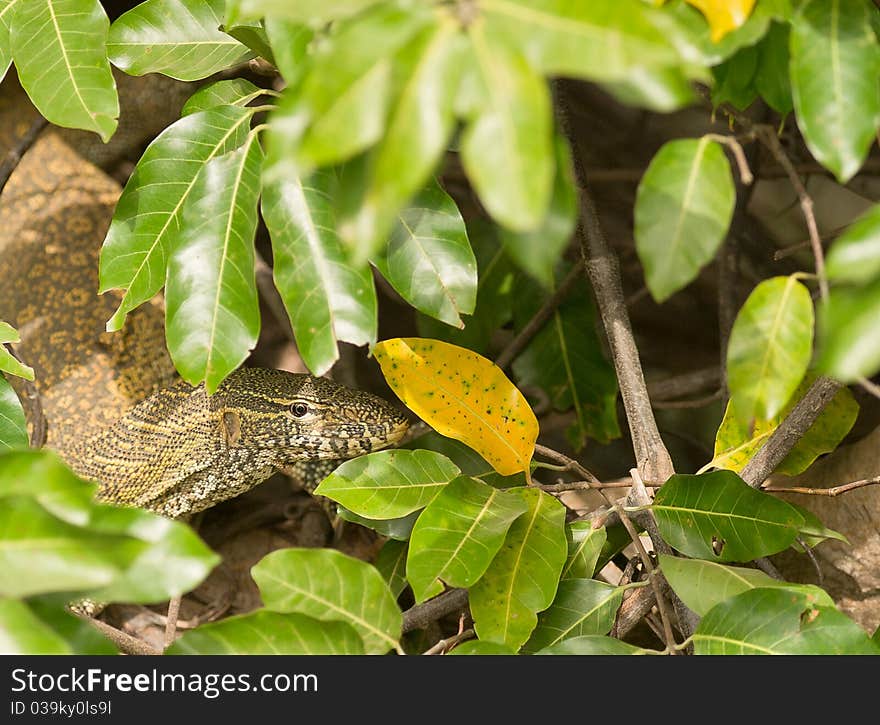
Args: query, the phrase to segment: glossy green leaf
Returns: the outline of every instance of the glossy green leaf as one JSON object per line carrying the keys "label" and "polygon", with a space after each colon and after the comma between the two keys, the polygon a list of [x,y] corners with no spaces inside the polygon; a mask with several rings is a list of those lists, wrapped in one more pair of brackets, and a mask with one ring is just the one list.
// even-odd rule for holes
{"label": "glossy green leaf", "polygon": [[253,21],[238,24],[224,25],[220,27],[224,32],[234,38],[272,65],[276,64],[266,31],[261,22]]}
{"label": "glossy green leaf", "polygon": [[[605,357],[596,328],[594,307],[587,285],[578,285],[554,311],[550,318],[513,362],[513,370],[518,386],[537,386],[546,392],[554,409],[561,411],[573,410],[575,417],[566,434],[573,447],[579,451],[590,437],[604,444],[620,435],[617,417],[618,384],[614,368]],[[526,321],[546,302],[546,295],[530,296],[525,286],[521,286],[519,318]],[[517,322],[520,328],[526,322]]]}
{"label": "glossy green leaf", "polygon": [[480,639],[501,642],[517,649],[528,640],[537,623],[537,614],[551,605],[556,594],[561,571],[566,559],[567,548],[564,528],[565,510],[561,503],[548,494],[533,488],[521,488],[510,491],[527,505],[527,511],[512,524],[502,546],[483,575],[470,589],[469,602],[476,632]]}
{"label": "glossy green leaf", "polygon": [[10,30],[13,12],[18,0],[0,0],[0,81],[2,81],[12,62],[12,52],[10,40]]}
{"label": "glossy green leaf", "polygon": [[413,528],[407,560],[406,572],[417,602],[423,601],[436,591],[436,582],[440,581],[450,586],[470,587],[482,576],[505,540],[505,536],[514,521],[528,510],[526,503],[516,494],[495,489],[472,478],[461,476],[450,482],[422,513]]}
{"label": "glossy green leaf", "polygon": [[757,92],[754,81],[758,66],[759,58],[758,49],[754,46],[749,46],[742,49],[718,66],[712,69],[715,81],[712,91],[712,103],[717,106],[727,102],[738,109],[743,110],[750,106],[757,96]]}
{"label": "glossy green leaf", "polygon": [[299,613],[279,613],[261,609],[256,611],[199,626],[197,629],[186,632],[165,652],[170,655],[352,655],[363,654],[364,646],[360,636],[351,625],[343,621],[322,621]]}
{"label": "glossy green leaf", "polygon": [[638,187],[635,209],[635,237],[637,252],[644,268],[647,286],[656,300],[662,302],[694,279],[702,267],[712,259],[726,235],[735,204],[735,189],[728,160],[719,144],[705,137],[698,139],[684,139],[667,142],[653,158]]}
{"label": "glossy green leaf", "polygon": [[253,100],[263,94],[263,90],[244,78],[236,78],[214,82],[199,89],[189,98],[183,107],[181,115],[184,116],[224,105],[245,106]]}
{"label": "glossy green leaf", "polygon": [[183,222],[183,209],[201,171],[210,160],[240,146],[247,136],[252,111],[235,107],[218,107],[185,117],[165,129],[147,148],[126,185],[118,202],[101,251],[100,266],[100,293],[117,287],[126,290],[117,310],[107,324],[108,332],[122,329],[127,313],[155,295],[165,283],[168,258],[177,246]]}
{"label": "glossy green leaf", "polygon": [[454,655],[516,655],[516,650],[506,645],[500,643],[480,640],[468,640],[458,645],[447,654]]}
{"label": "glossy green leaf", "polygon": [[718,471],[700,475],[674,475],[659,490],[652,506],[662,535],[671,546],[688,556],[720,562],[748,561],[775,553],[788,547],[796,538],[804,519],[792,506],[773,496],[750,487],[731,471]]}
{"label": "glossy green leaf", "polygon": [[79,479],[65,467],[55,455],[44,451],[22,451],[0,455],[0,568],[5,574],[0,580],[0,596],[21,597],[50,592],[76,593],[104,600],[155,602],[189,591],[207,575],[219,560],[186,525],[134,508],[122,508],[95,503],[93,497],[95,486]]}
{"label": "glossy green leaf", "polygon": [[183,378],[194,385],[204,380],[208,393],[214,392],[225,377],[242,363],[256,342],[260,325],[260,313],[255,279],[254,238],[257,222],[262,152],[255,136],[251,136],[244,146],[208,162],[197,178],[184,210],[179,244],[170,257],[166,290],[166,332],[170,355]]}
{"label": "glossy green leaf", "polygon": [[537,625],[531,637],[524,647],[524,651],[535,652],[557,644],[572,637],[606,634],[610,631],[623,598],[623,589],[591,579],[574,579],[560,582],[558,591],[552,605],[539,616]]}
{"label": "glossy green leaf", "polygon": [[408,546],[407,542],[390,539],[384,543],[377,556],[375,562],[375,567],[382,575],[394,596],[398,598],[408,584],[405,571]]}
{"label": "glossy green leaf", "polygon": [[115,84],[105,48],[108,35],[109,21],[98,0],[28,0],[15,5],[9,35],[12,53],[21,83],[41,114],[56,125],[93,131],[106,143],[116,130],[119,107]]}
{"label": "glossy green leaf", "polygon": [[544,655],[634,655],[661,654],[658,652],[637,647],[608,636],[596,635],[585,635],[564,640],[556,644],[539,651],[535,654]]}
{"label": "glossy green leaf", "polygon": [[568,553],[567,560],[561,572],[561,579],[587,579],[592,577],[595,572],[600,554],[607,539],[606,527],[593,528],[592,523],[587,521],[575,521],[566,525],[566,534],[568,542]]}
{"label": "glossy green leaf", "polygon": [[551,107],[549,93],[544,81],[517,50],[488,40],[481,23],[474,23],[469,28],[474,78],[479,100],[465,112],[469,122],[461,138],[461,158],[466,171],[482,202],[493,218],[512,230],[523,232],[537,229],[545,218],[552,194],[554,170]]}
{"label": "glossy green leaf", "polygon": [[19,334],[12,326],[5,322],[0,321],[0,372],[11,374],[29,380],[34,380],[34,372],[32,368],[22,363],[14,356],[9,351],[4,344],[19,342],[20,338]]}
{"label": "glossy green leaf", "polygon": [[[741,471],[783,421],[790,411],[805,394],[815,380],[815,375],[808,373],[786,406],[769,421],[756,420],[753,424],[743,423],[743,418],[734,408],[734,402],[730,401],[716,436],[714,457],[708,466],[736,471]],[[858,415],[859,407],[849,390],[842,387],[822,411],[816,421],[798,441],[775,471],[788,475],[798,475],[807,469],[819,455],[835,450],[851,429]]]}
{"label": "glossy green leaf", "polygon": [[456,204],[435,181],[418,195],[410,206],[402,211],[385,251],[374,260],[377,267],[400,295],[418,310],[450,325],[464,327],[460,314],[472,314],[476,302],[477,286],[477,262],[468,240],[466,228]]}
{"label": "glossy green leaf", "polygon": [[[770,587],[797,588],[797,586],[772,578],[758,569],[728,566],[711,561],[679,558],[660,554],[660,562],[663,573],[672,588],[685,604],[698,615],[704,616],[717,604],[744,591],[760,587]],[[830,598],[827,603],[833,605]]]}
{"label": "glossy green leaf", "polygon": [[745,424],[755,419],[767,421],[777,415],[789,401],[803,379],[812,355],[814,316],[812,301],[808,289],[793,276],[772,278],[761,283],[754,289],[738,313],[730,334],[727,355],[728,386],[736,414]]}
{"label": "glossy green leaf", "polygon": [[481,0],[480,7],[486,18],[487,33],[495,35],[511,46],[521,48],[532,64],[548,75],[579,76],[594,80],[625,80],[635,68],[677,64],[675,52],[651,20],[652,10],[637,0],[591,0],[587,2],[567,2],[563,0]]}
{"label": "glossy green leaf", "polygon": [[[366,260],[376,253],[396,225],[410,223],[403,208],[428,181],[443,153],[454,128],[453,102],[461,70],[460,50],[462,41],[457,25],[450,16],[444,18],[419,33],[394,56],[394,91],[390,100],[386,131],[371,158],[370,170],[362,201],[353,218],[346,223],[342,233],[354,250],[355,260]],[[420,206],[425,200],[418,199],[414,206]],[[467,307],[466,312],[472,311],[472,303]]]}
{"label": "glossy green leaf", "polygon": [[323,622],[342,621],[352,626],[362,638],[366,654],[383,653],[398,647],[402,624],[402,615],[391,591],[379,572],[369,564],[330,549],[312,549],[290,548],[275,551],[266,556],[252,568],[251,573],[258,586],[266,609],[278,612],[296,612],[316,618]]}
{"label": "glossy green leaf", "polygon": [[396,51],[432,22],[433,14],[427,5],[405,10],[394,3],[384,3],[364,13],[355,21],[344,23],[320,45],[311,59],[308,72],[295,87],[287,89],[277,111],[271,115],[269,150],[275,172],[282,176],[307,174],[314,168],[344,161],[373,145],[384,134],[392,92],[392,58]]}
{"label": "glossy green leaf", "polygon": [[771,108],[784,116],[793,110],[793,103],[789,70],[789,25],[774,22],[758,46],[758,62],[754,80],[755,87]]}
{"label": "glossy green leaf", "polygon": [[339,20],[355,14],[375,4],[378,0],[298,0],[294,3],[287,0],[228,0],[227,5],[227,17],[239,19],[267,16],[279,17],[320,26],[332,20]]}
{"label": "glossy green leaf", "polygon": [[841,183],[848,181],[860,168],[873,142],[880,120],[880,88],[874,81],[880,73],[880,47],[871,25],[871,17],[877,10],[861,0],[806,0],[792,20],[790,44],[791,59],[790,70],[793,100],[799,127],[812,154],[824,166],[833,172]]}
{"label": "glossy green leaf", "polygon": [[25,602],[15,599],[0,599],[0,654],[6,655],[61,654],[70,654],[71,650],[67,642],[34,614]]}
{"label": "glossy green leaf", "polygon": [[527,273],[537,280],[546,288],[553,288],[554,271],[571,239],[574,231],[577,213],[577,200],[574,184],[570,153],[564,140],[557,137],[555,145],[556,157],[556,172],[550,204],[543,221],[535,231],[518,233],[504,228],[500,229],[500,236],[505,249],[513,260]]}
{"label": "glossy green leaf", "polygon": [[337,340],[359,345],[375,342],[377,331],[377,301],[372,276],[367,266],[355,267],[348,260],[336,230],[336,207],[334,203],[335,175],[334,171],[318,171],[304,181],[294,177],[270,179],[263,188],[262,211],[272,240],[275,282],[290,318],[300,353],[309,369],[318,376],[328,371],[339,356]]}
{"label": "glossy green leaf", "polygon": [[780,588],[759,588],[745,591],[713,607],[702,619],[693,636],[694,654],[880,654],[880,649],[857,624],[833,607],[826,604],[827,594],[815,588],[799,593]]}
{"label": "glossy green leaf", "polygon": [[0,375],[0,452],[10,449],[28,447],[29,439],[25,414],[18,398],[12,387],[3,375]]}
{"label": "glossy green leaf", "polygon": [[424,507],[453,479],[460,475],[459,468],[442,455],[426,450],[391,450],[376,452],[347,461],[340,466],[318,486],[314,494],[325,496],[340,503],[348,509],[362,516],[373,519],[391,519],[398,518]]}
{"label": "glossy green leaf", "polygon": [[826,271],[829,279],[834,281],[858,284],[867,284],[880,278],[880,204],[871,207],[848,227],[835,241],[826,259]]}
{"label": "glossy green leaf", "polygon": [[253,52],[229,35],[219,29],[223,22],[224,0],[146,0],[119,17],[111,26],[107,49],[113,64],[132,76],[156,72],[184,81],[198,80],[253,57]]}
{"label": "glossy green leaf", "polygon": [[415,522],[422,511],[417,511],[402,517],[394,519],[371,519],[360,516],[338,504],[336,510],[340,519],[360,525],[373,530],[383,536],[400,541],[409,541]]}
{"label": "glossy green leaf", "polygon": [[843,382],[854,382],[864,377],[870,377],[880,370],[880,327],[876,324],[880,316],[880,279],[862,288],[845,288],[833,289],[827,303],[821,311],[820,320],[819,369]]}
{"label": "glossy green leaf", "polygon": [[849,545],[848,539],[843,534],[825,526],[819,518],[808,509],[789,502],[803,517],[804,523],[799,530],[800,537],[792,547],[797,551],[804,551],[806,547],[814,547],[825,540],[834,539]]}

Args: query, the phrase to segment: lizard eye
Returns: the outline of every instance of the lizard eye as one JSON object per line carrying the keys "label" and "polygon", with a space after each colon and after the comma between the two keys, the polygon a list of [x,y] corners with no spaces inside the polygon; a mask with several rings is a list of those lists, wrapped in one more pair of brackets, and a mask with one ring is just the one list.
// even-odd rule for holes
{"label": "lizard eye", "polygon": [[298,402],[291,404],[290,409],[291,414],[295,417],[299,418],[303,417],[308,413],[309,409],[306,403]]}

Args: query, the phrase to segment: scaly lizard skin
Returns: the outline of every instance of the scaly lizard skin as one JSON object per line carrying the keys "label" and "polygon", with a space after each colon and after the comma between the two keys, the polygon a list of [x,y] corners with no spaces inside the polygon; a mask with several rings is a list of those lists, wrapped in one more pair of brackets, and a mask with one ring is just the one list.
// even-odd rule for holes
{"label": "scaly lizard skin", "polygon": [[[18,328],[23,341],[14,348],[23,361],[34,367],[40,406],[48,424],[46,446],[56,449],[78,474],[100,483],[99,496],[106,501],[143,507],[173,518],[202,510],[255,486],[276,470],[297,462],[350,458],[395,443],[408,427],[402,414],[378,397],[311,376],[261,369],[241,369],[229,377],[212,397],[178,379],[165,349],[162,302],[156,299],[131,313],[121,333],[106,333],[103,327],[118,303],[118,294],[97,295],[98,252],[120,191],[118,184],[75,153],[54,130],[45,130],[23,158],[0,197],[0,318]],[[0,92],[0,158],[20,137],[36,114],[8,77]],[[28,399],[20,382],[14,382],[32,423],[35,415],[35,402]]]}

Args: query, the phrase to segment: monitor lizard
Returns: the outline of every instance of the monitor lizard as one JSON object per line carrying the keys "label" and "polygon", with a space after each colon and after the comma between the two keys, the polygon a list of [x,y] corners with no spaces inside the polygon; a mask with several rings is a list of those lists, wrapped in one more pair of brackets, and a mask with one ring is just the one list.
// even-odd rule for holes
{"label": "monitor lizard", "polygon": [[[215,394],[208,396],[203,386],[191,386],[178,378],[165,346],[162,300],[155,299],[131,313],[122,332],[108,333],[103,330],[119,299],[113,292],[98,296],[98,252],[121,190],[119,184],[69,146],[67,136],[48,127],[24,155],[0,197],[0,318],[18,328],[22,339],[14,352],[35,370],[37,401],[29,399],[21,382],[15,383],[32,426],[39,407],[47,423],[46,445],[57,451],[76,473],[99,484],[98,498],[111,503],[138,506],[172,518],[192,514],[246,491],[288,464],[350,458],[396,443],[407,429],[406,418],[391,404],[373,394],[344,387],[326,379],[268,369],[242,368],[230,375]],[[15,144],[37,116],[19,88],[8,78],[0,91],[0,157]]]}

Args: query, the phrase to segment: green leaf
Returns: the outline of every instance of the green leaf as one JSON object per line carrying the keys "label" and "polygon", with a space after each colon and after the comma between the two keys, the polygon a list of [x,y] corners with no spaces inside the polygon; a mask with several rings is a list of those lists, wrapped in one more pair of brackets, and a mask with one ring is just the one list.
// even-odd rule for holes
{"label": "green leaf", "polygon": [[453,479],[460,475],[459,468],[442,455],[426,450],[391,450],[377,452],[346,461],[321,483],[315,491],[315,495],[322,495],[340,503],[348,509],[362,516],[373,519],[395,519],[425,507]]}
{"label": "green leaf", "polygon": [[516,655],[515,649],[503,644],[494,642],[478,640],[469,640],[458,645],[447,654],[454,655]]}
{"label": "green leaf", "polygon": [[434,20],[430,7],[403,9],[392,3],[383,3],[350,22],[342,24],[333,35],[320,45],[311,59],[308,72],[295,87],[286,90],[276,111],[270,117],[269,151],[275,172],[281,175],[303,175],[318,167],[341,162],[372,146],[384,134],[392,92],[392,59],[396,51]]}
{"label": "green leaf", "polygon": [[339,356],[337,339],[359,345],[375,343],[377,333],[377,301],[372,276],[368,267],[355,267],[346,258],[344,249],[336,231],[336,207],[334,201],[336,178],[334,171],[318,171],[304,181],[294,177],[270,179],[263,189],[262,210],[272,241],[275,282],[290,318],[300,353],[309,369],[317,376],[327,372]]}
{"label": "green leaf", "polygon": [[110,22],[98,0],[30,0],[16,3],[9,32],[11,49],[21,83],[40,113],[52,123],[62,126],[93,131],[106,143],[116,130],[119,107],[115,84],[105,50]]}
{"label": "green leaf", "polygon": [[566,525],[566,534],[568,542],[568,557],[561,573],[561,579],[587,579],[593,577],[600,554],[607,539],[606,527],[594,528],[589,521],[575,521]]}
{"label": "green leaf", "polygon": [[260,590],[261,596],[267,609],[278,612],[298,612],[323,621],[343,621],[352,626],[362,638],[365,652],[380,654],[397,647],[402,625],[402,616],[391,591],[379,572],[368,564],[331,549],[309,549],[289,548],[275,551],[266,556],[252,568],[251,573]]}
{"label": "green leaf", "polygon": [[727,233],[735,203],[735,189],[728,161],[719,144],[705,137],[698,139],[684,139],[667,142],[653,158],[638,187],[635,209],[635,237],[637,252],[644,268],[647,286],[656,300],[662,302],[694,279],[702,267],[712,259]]}
{"label": "green leaf", "polygon": [[169,259],[166,293],[166,330],[169,352],[182,377],[194,385],[204,380],[208,394],[213,393],[225,377],[242,363],[256,342],[260,325],[259,305],[255,279],[254,236],[256,231],[262,152],[255,136],[251,136],[244,146],[208,162],[197,178],[185,207],[179,245]]}
{"label": "green leaf", "polygon": [[10,38],[10,31],[13,14],[13,12],[18,0],[0,0],[0,81],[2,81],[12,61],[12,52]]}
{"label": "green leaf", "polygon": [[375,567],[383,576],[395,598],[399,597],[408,584],[405,572],[408,545],[405,541],[391,540],[385,541],[376,558]]}
{"label": "green leaf", "polygon": [[400,518],[382,520],[363,517],[350,511],[343,506],[337,505],[337,514],[339,518],[371,529],[383,536],[400,541],[408,541],[415,523],[422,511],[416,511]]}
{"label": "green leaf", "polygon": [[850,543],[844,535],[836,531],[825,526],[817,516],[809,510],[804,507],[789,503],[804,519],[804,524],[800,527],[799,532],[800,536],[793,546],[796,551],[805,551],[807,547],[814,547],[823,541],[830,539],[834,539],[842,542],[846,544]]}
{"label": "green leaf", "polygon": [[788,547],[795,539],[804,521],[800,514],[786,502],[752,488],[731,471],[719,471],[700,475],[673,475],[659,490],[652,505],[662,536],[677,550],[691,557],[723,562],[736,561],[748,561],[775,553]]}
{"label": "green leaf", "polygon": [[449,483],[421,514],[413,529],[408,554],[406,572],[417,602],[423,601],[436,591],[436,582],[440,581],[450,586],[470,587],[482,576],[500,548],[512,523],[529,508],[517,494],[498,490],[469,477],[460,476]]}
{"label": "green leaf", "polygon": [[20,402],[12,387],[3,375],[0,375],[0,453],[6,449],[21,448],[26,448],[29,443],[26,418]]}
{"label": "green leaf", "polygon": [[729,103],[738,109],[743,110],[750,106],[755,99],[757,94],[754,81],[758,66],[759,55],[756,46],[749,46],[741,49],[729,59],[712,69],[716,81],[712,90],[712,103],[717,106],[725,103]]}
{"label": "green leaf", "polygon": [[[734,401],[730,401],[716,436],[714,458],[707,467],[724,468],[738,472],[742,470],[782,422],[791,410],[806,393],[816,378],[814,374],[808,373],[786,406],[769,421],[758,420],[751,424],[743,422],[743,417],[734,410]],[[798,441],[775,471],[788,475],[798,475],[807,469],[819,455],[835,450],[851,429],[858,415],[859,407],[849,390],[842,387],[822,411],[816,421]]]}
{"label": "green leaf", "polygon": [[34,380],[34,372],[32,368],[20,362],[17,358],[13,356],[5,346],[5,343],[10,343],[19,342],[20,338],[19,334],[12,326],[5,322],[0,321],[0,371],[32,381]]}
{"label": "green leaf", "polygon": [[545,82],[516,50],[490,41],[478,22],[468,27],[471,41],[473,84],[479,88],[478,101],[465,112],[469,122],[461,138],[462,163],[482,202],[493,218],[514,231],[525,232],[537,229],[545,218],[552,194],[554,169],[550,96]]}
{"label": "green leaf", "polygon": [[[535,386],[546,391],[554,409],[561,411],[574,410],[575,419],[566,433],[572,445],[580,451],[589,436],[603,444],[620,435],[617,417],[618,384],[614,368],[606,359],[595,326],[595,310],[587,285],[578,285],[566,298],[513,363],[513,371],[519,386]],[[536,298],[528,294],[527,287],[522,286],[519,319],[528,320],[546,302],[546,294]]]}
{"label": "green leaf", "polygon": [[374,262],[383,275],[406,301],[422,312],[451,325],[464,327],[460,314],[472,314],[476,302],[477,286],[477,262],[468,240],[466,229],[456,204],[436,182],[432,184],[418,195],[411,206],[401,212],[386,249]]}
{"label": "green leaf", "polygon": [[663,573],[672,588],[687,606],[701,617],[706,615],[715,605],[744,591],[760,587],[779,587],[797,589],[797,585],[774,579],[757,569],[727,566],[710,561],[687,559],[660,554],[660,562]]}
{"label": "green leaf", "polygon": [[865,287],[855,289],[841,288],[832,290],[828,301],[821,310],[820,321],[819,369],[842,382],[855,382],[862,378],[873,376],[880,368],[880,327],[876,324],[880,316],[880,279]]}
{"label": "green leaf", "polygon": [[737,315],[730,336],[727,354],[727,371],[731,400],[737,415],[742,422],[749,423],[754,419],[769,420],[778,414],[789,401],[803,379],[810,361],[812,350],[814,318],[813,307],[809,290],[793,276],[772,278],[761,283],[754,289]]}
{"label": "green leaf", "polygon": [[4,655],[71,654],[71,649],[65,640],[31,611],[27,604],[21,600],[0,598],[0,652]]}
{"label": "green leaf", "polygon": [[364,654],[364,647],[361,638],[355,629],[348,623],[341,621],[322,622],[312,617],[296,613],[280,613],[264,610],[258,610],[250,613],[203,625],[182,635],[165,653],[172,655],[350,655]]}
{"label": "green leaf", "polygon": [[235,39],[271,64],[277,65],[266,32],[261,22],[244,22],[240,24],[227,25],[221,26],[221,30]]}
{"label": "green leaf", "polygon": [[309,27],[277,17],[265,18],[264,22],[266,34],[269,40],[276,66],[285,80],[288,86],[295,85],[304,71],[310,43],[314,37],[314,33]]}
{"label": "green leaf", "polygon": [[538,655],[636,655],[659,654],[661,653],[637,647],[608,636],[596,635],[586,635],[565,640],[537,652]]}
{"label": "green leaf", "polygon": [[194,93],[187,101],[182,109],[181,116],[185,116],[219,106],[230,105],[243,107],[264,93],[265,91],[244,78],[236,78],[228,80],[221,80],[203,87]]}
{"label": "green leaf", "polygon": [[529,232],[516,232],[502,228],[498,231],[506,251],[522,270],[529,274],[546,288],[553,288],[554,271],[574,232],[577,213],[577,201],[573,178],[570,153],[564,139],[557,137],[555,141],[556,163],[556,172],[550,204],[544,219],[538,228]]}
{"label": "green leaf", "polygon": [[100,266],[100,293],[119,287],[126,290],[117,310],[107,324],[108,332],[122,329],[127,313],[154,296],[165,283],[168,258],[177,246],[183,221],[183,209],[201,171],[210,160],[240,146],[246,140],[252,111],[235,107],[218,107],[182,118],[164,130],[147,148],[126,185],[118,202],[101,251]]}
{"label": "green leaf", "polygon": [[51,592],[75,593],[120,601],[156,602],[189,591],[202,580],[219,560],[187,526],[138,509],[97,504],[92,500],[95,487],[79,479],[63,465],[55,455],[44,451],[21,451],[0,456],[0,566],[4,574],[0,586],[0,596],[22,597]]}
{"label": "green leaf", "polygon": [[[461,68],[460,50],[462,41],[457,24],[448,16],[418,34],[397,53],[393,59],[395,92],[390,102],[386,131],[371,158],[370,170],[361,205],[352,219],[346,222],[342,234],[353,248],[355,261],[368,259],[376,253],[396,223],[408,224],[401,210],[428,181],[445,149],[455,123],[453,103]],[[472,311],[472,305],[463,311]]]}
{"label": "green leaf", "polygon": [[486,18],[487,33],[498,37],[512,47],[522,48],[532,64],[547,75],[579,76],[593,80],[626,80],[636,68],[674,65],[679,61],[675,52],[651,20],[653,11],[637,0],[593,0],[573,3],[562,0],[481,0],[480,7]]}
{"label": "green leaf", "polygon": [[716,605],[703,618],[693,636],[694,654],[880,654],[880,649],[857,624],[831,606],[826,605],[827,595],[813,586],[806,591],[796,592],[781,588],[761,588],[745,591]]}
{"label": "green leaf", "polygon": [[565,509],[555,498],[537,489],[513,489],[510,495],[517,495],[527,506],[527,511],[512,524],[502,546],[483,575],[470,589],[469,600],[477,634],[481,639],[501,642],[517,649],[528,640],[538,621],[536,614],[550,606],[556,594],[561,571],[566,559],[567,548],[564,529]]}
{"label": "green leaf", "polygon": [[829,279],[833,281],[865,285],[880,278],[880,204],[871,207],[848,227],[835,241],[826,259],[826,271]]}
{"label": "green leaf", "polygon": [[789,24],[773,22],[758,47],[759,54],[757,69],[754,79],[755,87],[771,108],[784,116],[793,110],[793,103],[789,70]]}
{"label": "green leaf", "polygon": [[531,637],[524,647],[524,651],[535,652],[557,644],[572,637],[606,634],[610,631],[623,598],[624,590],[592,579],[573,579],[560,582],[557,594],[551,606],[539,616],[537,625]]}
{"label": "green leaf", "polygon": [[860,168],[873,142],[880,120],[880,88],[874,81],[880,73],[880,48],[871,25],[871,17],[877,11],[870,4],[856,0],[809,0],[803,3],[792,21],[790,44],[791,59],[790,70],[793,100],[798,124],[810,151],[821,164],[833,172],[841,183],[848,181]]}
{"label": "green leaf", "polygon": [[63,595],[49,594],[27,598],[26,605],[42,624],[61,637],[65,642],[71,654],[99,655],[120,654],[115,646],[92,626],[92,624],[71,613],[67,608],[69,602]]}
{"label": "green leaf", "polygon": [[661,69],[643,68],[635,68],[627,79],[604,83],[603,87],[622,103],[643,108],[660,113],[668,113],[692,104],[695,98],[692,82],[681,68],[670,67]]}
{"label": "green leaf", "polygon": [[119,17],[111,26],[107,50],[114,65],[133,76],[155,72],[184,81],[198,80],[245,61],[254,56],[253,52],[229,35],[219,29],[223,22],[224,0],[146,0]]}
{"label": "green leaf", "polygon": [[339,20],[355,14],[375,4],[379,0],[298,0],[294,4],[288,0],[228,0],[227,17],[238,19],[248,19],[266,16],[278,17],[310,24],[319,27],[332,20]]}

